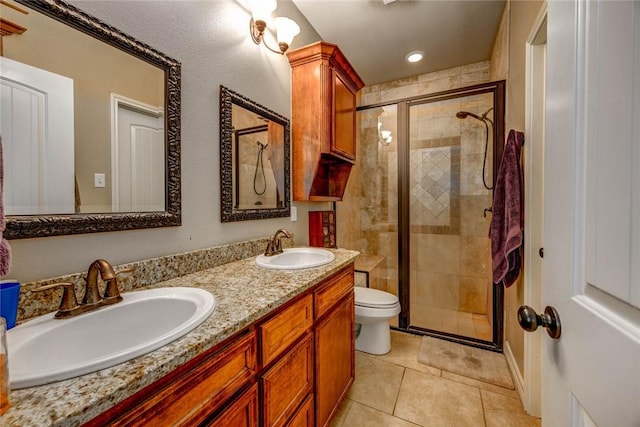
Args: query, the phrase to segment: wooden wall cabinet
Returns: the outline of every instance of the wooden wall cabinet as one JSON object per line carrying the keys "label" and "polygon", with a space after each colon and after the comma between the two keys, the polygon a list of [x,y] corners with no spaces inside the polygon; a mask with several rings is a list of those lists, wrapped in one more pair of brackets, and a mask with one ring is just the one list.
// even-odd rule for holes
{"label": "wooden wall cabinet", "polygon": [[85,424],[89,426],[232,426],[247,427],[264,426],[319,427],[329,425],[354,379],[354,304],[353,295],[354,275],[353,264],[350,265],[232,337],[212,348]]}
{"label": "wooden wall cabinet", "polygon": [[293,164],[292,169],[293,199],[297,201],[328,201],[341,200],[344,192],[351,168],[356,159],[356,93],[365,85],[336,44],[321,41],[286,53],[292,69],[292,152]]}

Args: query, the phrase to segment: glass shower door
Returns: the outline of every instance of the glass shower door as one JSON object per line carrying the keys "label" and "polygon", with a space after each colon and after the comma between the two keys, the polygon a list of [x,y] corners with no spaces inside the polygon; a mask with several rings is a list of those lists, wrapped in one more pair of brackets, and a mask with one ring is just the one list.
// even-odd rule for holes
{"label": "glass shower door", "polygon": [[409,257],[410,263],[408,328],[455,335],[482,341],[492,341],[492,291],[490,241],[488,237],[493,177],[493,97],[489,92],[437,101],[411,104],[409,108],[408,179],[406,183],[408,196]]}
{"label": "glass shower door", "polygon": [[[399,273],[398,250],[398,123],[396,104],[376,107],[359,112],[359,144],[358,161],[360,182],[359,187],[359,210],[356,214],[360,216],[360,231],[358,239],[360,255],[358,263],[366,266],[368,286],[398,295],[399,291],[398,280]],[[392,319],[390,323],[394,326],[398,325],[398,319]],[[356,272],[356,281],[365,274]]]}

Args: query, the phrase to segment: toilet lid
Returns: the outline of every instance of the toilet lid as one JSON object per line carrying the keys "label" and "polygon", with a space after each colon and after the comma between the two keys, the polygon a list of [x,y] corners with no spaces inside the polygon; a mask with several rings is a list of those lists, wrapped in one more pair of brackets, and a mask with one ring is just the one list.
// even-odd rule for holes
{"label": "toilet lid", "polygon": [[354,287],[355,295],[355,305],[377,308],[385,308],[396,305],[399,302],[398,297],[390,293],[374,289],[361,287]]}

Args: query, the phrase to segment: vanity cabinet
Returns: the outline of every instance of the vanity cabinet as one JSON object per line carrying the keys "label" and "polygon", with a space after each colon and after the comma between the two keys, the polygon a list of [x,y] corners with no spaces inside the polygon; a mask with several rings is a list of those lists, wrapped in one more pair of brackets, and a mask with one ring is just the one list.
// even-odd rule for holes
{"label": "vanity cabinet", "polygon": [[315,410],[317,427],[327,426],[335,416],[355,377],[354,308],[354,274],[352,268],[339,274],[320,287],[315,292],[315,304],[317,320],[315,328],[315,355],[316,405]]}
{"label": "vanity cabinet", "polygon": [[271,363],[277,356],[300,337],[306,331],[313,325],[313,300],[311,295],[306,295],[292,303],[264,322],[259,323],[258,328],[261,344],[260,365],[264,367]]}
{"label": "vanity cabinet", "polygon": [[[256,345],[256,331],[245,330],[234,338],[205,352],[191,361],[165,376],[89,422],[87,426],[188,426],[199,425],[211,418],[227,400],[242,389],[249,389],[245,406],[250,407],[251,386],[255,384],[255,374],[257,370]],[[246,410],[247,419],[252,419]]]}
{"label": "vanity cabinet", "polygon": [[321,41],[286,53],[292,69],[292,148],[293,166],[292,171],[293,199],[297,201],[324,201],[341,200],[344,192],[351,168],[356,158],[356,93],[365,85],[336,44]]}
{"label": "vanity cabinet", "polygon": [[257,325],[261,344],[260,359],[261,372],[259,380],[263,405],[261,413],[262,419],[262,425],[266,427],[286,425],[296,412],[299,406],[313,391],[313,377],[314,373],[313,358],[313,295],[308,293],[296,301],[287,305],[284,309],[279,310],[271,317]]}
{"label": "vanity cabinet", "polygon": [[229,407],[211,421],[201,424],[213,427],[253,427],[258,425],[258,385],[254,384],[238,398],[231,403]]}
{"label": "vanity cabinet", "polygon": [[330,423],[354,378],[354,317],[353,294],[354,276],[353,263],[273,311],[235,335],[203,353],[87,423],[88,426],[258,426],[289,426],[293,427],[324,426]]}
{"label": "vanity cabinet", "polygon": [[281,426],[286,425],[296,412],[300,403],[312,397],[314,372],[313,359],[314,346],[312,333],[308,333],[302,340],[272,367],[262,375],[260,380],[263,401],[262,416],[264,426]]}

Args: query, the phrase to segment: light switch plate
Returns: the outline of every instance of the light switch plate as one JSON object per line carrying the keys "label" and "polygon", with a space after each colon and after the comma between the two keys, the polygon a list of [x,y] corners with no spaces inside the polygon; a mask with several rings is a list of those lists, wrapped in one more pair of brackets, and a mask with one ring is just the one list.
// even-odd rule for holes
{"label": "light switch plate", "polygon": [[104,188],[106,184],[105,183],[105,174],[103,173],[95,173],[94,176],[94,187],[97,188]]}
{"label": "light switch plate", "polygon": [[291,221],[293,222],[297,221],[297,207],[293,206],[290,209],[291,217]]}

